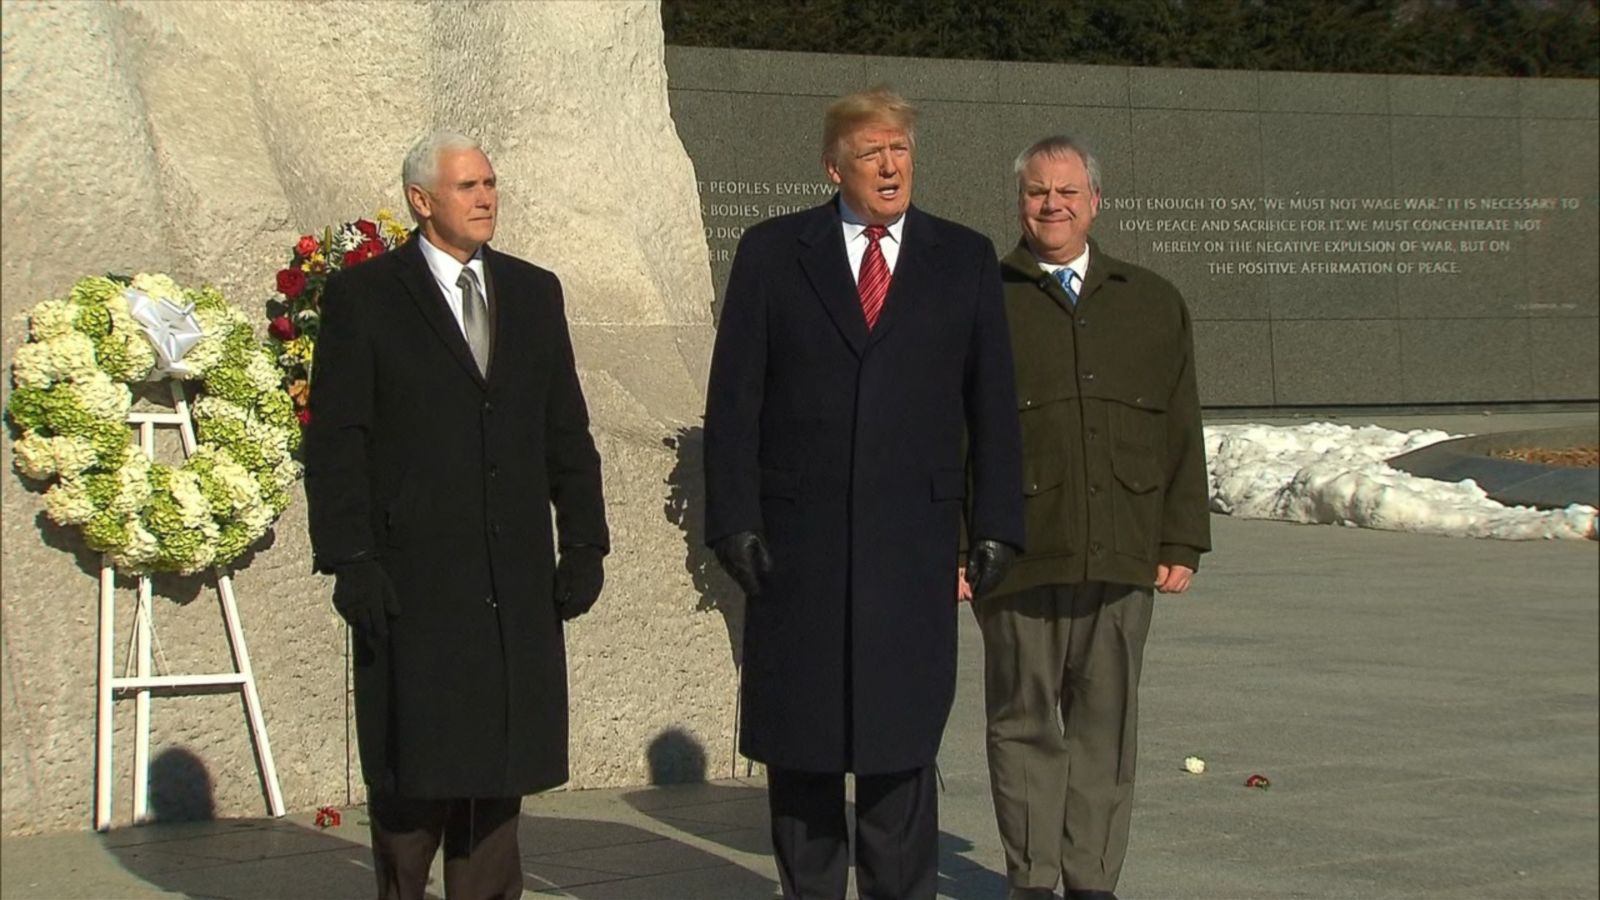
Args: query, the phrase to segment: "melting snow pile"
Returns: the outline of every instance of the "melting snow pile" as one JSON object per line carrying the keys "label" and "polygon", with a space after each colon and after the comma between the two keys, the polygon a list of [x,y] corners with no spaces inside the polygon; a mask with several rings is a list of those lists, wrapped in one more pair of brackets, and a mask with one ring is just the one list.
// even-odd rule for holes
{"label": "melting snow pile", "polygon": [[1315,423],[1291,428],[1251,424],[1218,426],[1205,428],[1211,510],[1243,518],[1261,518],[1448,535],[1519,540],[1557,538],[1580,539],[1592,536],[1596,521],[1596,508],[1579,504],[1548,512],[1529,507],[1508,507],[1490,499],[1472,480],[1450,483],[1415,476],[1386,465],[1388,458],[1454,437],[1436,429],[1398,432],[1375,426],[1353,427],[1328,423]]}

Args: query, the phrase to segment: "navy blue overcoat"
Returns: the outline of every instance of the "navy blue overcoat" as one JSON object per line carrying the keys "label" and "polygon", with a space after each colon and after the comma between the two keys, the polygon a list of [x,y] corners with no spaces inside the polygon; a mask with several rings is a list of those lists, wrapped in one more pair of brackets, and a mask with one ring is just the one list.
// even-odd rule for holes
{"label": "navy blue overcoat", "polygon": [[708,543],[744,530],[763,533],[776,565],[745,612],[740,751],[757,761],[803,771],[888,773],[933,763],[953,698],[956,660],[956,582],[963,500],[971,489],[971,534],[1023,546],[1020,440],[1011,355],[996,256],[990,240],[969,229],[910,207],[884,311],[869,332],[850,269],[836,199],[820,207],[764,221],[744,233],[733,264],[712,360],[705,428]]}

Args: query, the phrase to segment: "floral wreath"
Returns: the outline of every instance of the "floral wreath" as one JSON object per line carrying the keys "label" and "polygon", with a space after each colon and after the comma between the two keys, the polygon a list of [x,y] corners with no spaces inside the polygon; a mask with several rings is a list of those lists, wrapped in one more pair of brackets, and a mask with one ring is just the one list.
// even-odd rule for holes
{"label": "floral wreath", "polygon": [[332,274],[395,248],[404,243],[410,233],[389,211],[380,209],[373,220],[361,219],[324,230],[320,239],[314,234],[304,234],[295,243],[289,265],[276,274],[276,289],[284,299],[268,301],[268,333],[277,343],[276,359],[301,426],[309,423],[309,392],[315,345],[320,328],[321,300],[326,281]]}
{"label": "floral wreath", "polygon": [[[59,525],[79,527],[88,545],[128,572],[168,571],[191,574],[210,566],[227,566],[263,536],[286,506],[302,469],[292,456],[301,439],[292,401],[283,388],[273,352],[255,336],[248,317],[211,288],[185,289],[161,273],[86,278],[77,281],[66,298],[42,301],[30,311],[28,340],[15,352],[7,414],[21,433],[14,445],[16,467],[27,478],[50,483],[43,499],[46,514]],[[169,378],[198,384],[198,397],[190,404],[199,446],[178,466],[151,461],[130,438],[128,420],[133,398],[130,385]]]}

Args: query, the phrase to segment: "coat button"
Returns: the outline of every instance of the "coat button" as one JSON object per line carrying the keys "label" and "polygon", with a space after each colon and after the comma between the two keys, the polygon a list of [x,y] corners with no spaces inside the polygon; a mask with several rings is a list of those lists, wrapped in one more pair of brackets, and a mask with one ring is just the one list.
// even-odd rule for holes
{"label": "coat button", "polygon": [[1097,541],[1090,543],[1089,548],[1092,555],[1099,555],[1102,553],[1103,549],[1102,545]]}
{"label": "coat button", "polygon": [[1038,488],[1037,483],[1030,483],[1028,486],[1028,491],[1033,492],[1037,492]]}
{"label": "coat button", "polygon": [[1088,323],[1087,319],[1081,317],[1077,320],[1077,324],[1081,327],[1087,327]]}
{"label": "coat button", "polygon": [[497,523],[491,523],[489,527],[490,534],[494,537],[498,538],[501,534],[501,526]]}
{"label": "coat button", "polygon": [[1098,436],[1098,432],[1095,427],[1086,428],[1086,438],[1089,440],[1094,440]]}
{"label": "coat button", "polygon": [[483,602],[488,606],[492,608],[497,607],[497,603],[494,596],[492,594],[484,597]]}
{"label": "coat button", "polygon": [[498,473],[498,468],[496,464],[491,463],[487,469],[487,473],[490,478],[496,477]]}
{"label": "coat button", "polygon": [[1084,380],[1091,382],[1095,380],[1095,373],[1089,372],[1084,374]]}
{"label": "coat button", "polygon": [[493,412],[493,403],[485,399],[482,408],[483,413],[487,415]]}
{"label": "coat button", "polygon": [[1098,495],[1100,489],[1098,485],[1090,485],[1087,490],[1087,492],[1090,496],[1094,496]]}

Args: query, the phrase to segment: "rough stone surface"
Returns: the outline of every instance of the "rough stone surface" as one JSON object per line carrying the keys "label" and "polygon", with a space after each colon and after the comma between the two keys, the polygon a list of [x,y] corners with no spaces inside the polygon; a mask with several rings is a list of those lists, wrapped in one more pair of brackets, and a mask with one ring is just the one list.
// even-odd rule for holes
{"label": "rough stone surface", "polygon": [[[710,334],[711,284],[692,168],[669,117],[659,15],[655,3],[119,2],[7,3],[3,20],[3,364],[25,336],[25,311],[92,272],[167,271],[183,282],[213,282],[245,310],[261,310],[295,235],[387,208],[402,211],[398,163],[412,140],[438,123],[481,136],[501,179],[503,212],[496,246],[555,270],[563,278],[580,368],[604,461],[615,548],[601,605],[568,631],[572,696],[573,787],[634,784],[733,772],[736,605],[699,546],[698,426]],[[75,535],[44,520],[39,496],[13,472],[9,439],[0,453],[3,500],[3,832],[89,827],[93,794],[97,559]],[[311,574],[302,497],[235,580],[283,791],[291,810],[362,799],[347,717],[344,630],[328,606],[329,581]],[[266,807],[237,693],[154,700],[152,809],[164,815],[259,815]],[[154,611],[162,663],[173,673],[228,667],[214,589],[199,579],[161,579]],[[115,821],[130,819],[133,703],[117,703]],[[118,610],[120,655],[127,646],[133,591],[125,585]]]}

